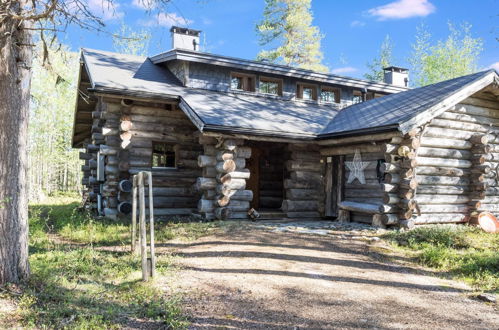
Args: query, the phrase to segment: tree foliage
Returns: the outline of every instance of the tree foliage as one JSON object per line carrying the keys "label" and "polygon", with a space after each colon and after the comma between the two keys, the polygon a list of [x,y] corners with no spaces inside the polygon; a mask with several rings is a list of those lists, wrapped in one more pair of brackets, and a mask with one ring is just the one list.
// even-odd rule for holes
{"label": "tree foliage", "polygon": [[481,38],[474,38],[471,34],[471,24],[465,23],[459,27],[455,27],[452,23],[448,23],[449,29],[449,36],[444,40],[439,40],[433,44],[431,42],[431,33],[423,26],[418,28],[416,36],[416,41],[412,46],[412,53],[409,61],[411,65],[411,85],[419,87],[458,77],[463,75],[470,74],[477,71],[478,67],[477,62],[482,49],[483,44]]}
{"label": "tree foliage", "polygon": [[382,82],[384,79],[384,75],[383,68],[391,66],[393,61],[392,54],[393,44],[388,34],[386,36],[382,43],[378,54],[372,61],[367,63],[367,65],[369,72],[365,73],[364,77],[369,80]]}
{"label": "tree foliage", "polygon": [[[70,52],[66,46],[57,46],[58,52],[53,45],[50,49],[51,67],[44,65],[42,56],[35,57],[33,64],[32,73],[30,115],[28,145],[28,165],[29,195],[30,201],[42,199],[46,194],[50,194],[56,191],[80,191],[81,171],[80,167],[82,163],[79,159],[78,150],[72,149],[71,144],[74,110],[74,104],[76,97],[76,87],[78,60],[77,54]],[[38,49],[43,47],[40,43]]]}
{"label": "tree foliage", "polygon": [[113,36],[113,46],[116,52],[124,54],[136,55],[141,56],[148,56],[149,45],[152,35],[148,30],[143,29],[136,31],[126,24],[122,23],[119,29]]}
{"label": "tree foliage", "polygon": [[320,48],[323,36],[318,27],[312,25],[313,18],[311,10],[311,0],[265,0],[265,7],[262,20],[256,26],[257,33],[259,37],[260,45],[274,47],[268,50],[262,50],[258,55],[258,60],[268,60],[272,62],[323,72],[327,72],[328,68],[322,64],[323,54]]}

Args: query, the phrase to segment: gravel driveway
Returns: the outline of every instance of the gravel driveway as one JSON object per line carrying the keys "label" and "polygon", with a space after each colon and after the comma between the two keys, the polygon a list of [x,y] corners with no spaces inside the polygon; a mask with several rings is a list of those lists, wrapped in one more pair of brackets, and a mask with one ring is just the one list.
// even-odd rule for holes
{"label": "gravel driveway", "polygon": [[310,227],[293,224],[248,224],[240,229],[217,235],[203,238],[191,243],[175,242],[166,246],[184,257],[179,259],[183,268],[179,277],[180,289],[187,293],[184,304],[186,312],[191,316],[191,329],[218,328],[353,328],[406,329],[499,329],[499,316],[497,307],[469,298],[470,291],[464,284],[439,278],[434,274],[404,262],[403,258],[389,262],[376,252],[383,243],[371,237],[373,231],[337,231],[333,225]]}

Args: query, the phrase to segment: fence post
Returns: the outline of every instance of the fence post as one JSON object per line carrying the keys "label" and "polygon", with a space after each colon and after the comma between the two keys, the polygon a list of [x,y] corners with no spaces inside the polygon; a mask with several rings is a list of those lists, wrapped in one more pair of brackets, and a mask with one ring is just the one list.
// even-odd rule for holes
{"label": "fence post", "polygon": [[152,176],[152,172],[148,172],[147,177],[148,175],[149,201],[149,207],[150,229],[150,243],[151,265],[151,277],[155,277],[156,258],[155,257],[155,249],[154,226],[154,211],[153,195]]}
{"label": "fence post", "polygon": [[136,253],[136,244],[137,220],[137,177],[135,174],[133,177],[132,202],[132,223],[131,244],[131,249],[132,253]]}
{"label": "fence post", "polygon": [[145,202],[144,179],[144,173],[140,172],[138,175],[139,197],[140,227],[140,234],[141,242],[140,240],[141,250],[142,274],[143,281],[147,281],[149,277],[149,273],[147,269],[147,251],[146,247],[147,241],[146,232],[145,209]]}

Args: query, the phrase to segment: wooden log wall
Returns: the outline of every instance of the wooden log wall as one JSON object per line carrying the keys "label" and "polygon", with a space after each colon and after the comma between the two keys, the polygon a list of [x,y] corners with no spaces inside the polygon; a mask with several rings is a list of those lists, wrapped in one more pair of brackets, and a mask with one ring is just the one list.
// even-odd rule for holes
{"label": "wooden log wall", "polygon": [[[343,209],[341,213],[344,217],[345,211],[349,213],[347,217],[351,221],[367,223],[383,227],[387,225],[398,224],[399,201],[398,188],[401,181],[400,172],[400,160],[403,158],[397,155],[400,148],[414,150],[412,145],[406,146],[400,134],[395,132],[393,133],[382,133],[375,135],[353,137],[319,142],[323,146],[320,153],[326,157],[343,156],[346,163],[354,160],[356,150],[360,153],[361,161],[369,163],[364,170],[365,183],[361,183],[357,178],[348,184],[350,173],[349,168],[343,164],[343,177],[344,187],[341,200],[360,207],[356,209]],[[338,187],[330,187],[334,194]],[[339,199],[341,209],[343,205]]]}
{"label": "wooden log wall", "polygon": [[324,164],[321,160],[320,149],[318,145],[304,144],[289,144],[288,147],[290,159],[286,161],[286,166],[289,177],[284,180],[285,195],[285,199],[282,204],[282,211],[286,213],[288,218],[314,218],[321,217],[324,213]]}
{"label": "wooden log wall", "polygon": [[265,144],[263,156],[260,157],[259,186],[259,209],[280,209],[284,198],[284,194],[283,179],[285,175],[286,165],[288,169],[293,165],[289,160],[286,164],[285,161],[286,157],[284,148],[282,144],[273,143],[275,144]]}
{"label": "wooden log wall", "polygon": [[[196,129],[181,110],[173,103],[157,103],[141,101],[123,100],[115,98],[100,98],[96,109],[93,113],[94,123],[92,127],[92,142],[88,146],[95,154],[85,155],[88,159],[83,170],[90,175],[84,178],[84,183],[95,183],[88,189],[102,195],[103,214],[113,218],[121,211],[126,210],[125,204],[131,202],[130,192],[120,190],[119,183],[130,178],[140,171],[153,171],[154,200],[155,214],[159,216],[189,215],[195,212],[199,196],[192,190],[197,178],[201,175],[201,170],[197,164],[197,157],[202,153],[202,148],[198,143],[195,136]],[[174,146],[176,161],[176,168],[152,168],[152,149],[153,141],[170,143]],[[97,152],[105,156],[104,173],[106,179],[102,182],[96,182],[96,174]]]}
{"label": "wooden log wall", "polygon": [[250,173],[246,166],[246,159],[251,158],[251,148],[243,146],[243,140],[237,139],[219,139],[200,135],[199,142],[204,148],[203,154],[198,156],[197,165],[202,168],[202,175],[197,178],[196,189],[203,194],[198,203],[198,211],[206,220],[217,219],[221,220],[234,219],[247,219],[250,206],[250,202],[253,198],[253,194],[251,190],[246,190],[246,179],[250,178]]}
{"label": "wooden log wall", "polygon": [[482,211],[497,213],[499,209],[496,205],[499,187],[497,179],[497,168],[499,161],[499,103],[476,98],[469,98],[431,121],[424,131],[421,140],[421,145],[416,154],[409,164],[408,173],[415,174],[410,179],[410,183],[414,188],[412,197],[409,192],[405,204],[407,209],[412,211],[414,224],[447,223],[469,222],[470,216],[475,216]]}

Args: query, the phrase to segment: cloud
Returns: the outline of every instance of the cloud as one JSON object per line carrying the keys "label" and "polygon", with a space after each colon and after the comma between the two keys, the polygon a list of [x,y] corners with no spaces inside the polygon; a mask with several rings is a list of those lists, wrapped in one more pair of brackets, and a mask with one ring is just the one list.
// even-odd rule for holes
{"label": "cloud", "polygon": [[120,10],[120,4],[115,1],[107,0],[88,0],[88,8],[91,13],[105,20],[111,20],[120,19],[124,16],[124,12]]}
{"label": "cloud", "polygon": [[400,19],[422,16],[423,17],[433,13],[437,8],[427,0],[398,0],[393,2],[392,2],[385,5],[376,7],[368,10],[368,14],[375,17],[379,20]]}
{"label": "cloud", "polygon": [[491,69],[495,69],[498,73],[499,71],[499,62],[496,62],[491,65],[490,66]]}
{"label": "cloud", "polygon": [[357,72],[358,70],[357,68],[349,66],[345,66],[347,67],[334,68],[336,69],[331,70],[331,73],[336,74],[343,74]]}
{"label": "cloud", "polygon": [[203,18],[202,21],[204,25],[210,25],[214,22],[213,21],[207,18]]}
{"label": "cloud", "polygon": [[157,6],[157,1],[151,0],[133,0],[132,3],[132,5],[138,8],[145,10],[151,10],[156,8]]}
{"label": "cloud", "polygon": [[184,26],[189,25],[193,23],[193,21],[185,18],[174,13],[166,13],[162,12],[153,16],[151,20],[147,21],[142,21],[140,22],[142,25],[151,27],[158,26],[169,27],[174,26]]}
{"label": "cloud", "polygon": [[355,20],[350,23],[351,28],[352,27],[362,27],[366,25],[366,23],[362,21],[356,20]]}

